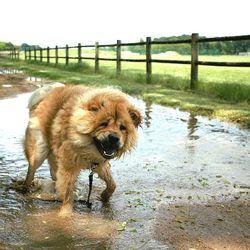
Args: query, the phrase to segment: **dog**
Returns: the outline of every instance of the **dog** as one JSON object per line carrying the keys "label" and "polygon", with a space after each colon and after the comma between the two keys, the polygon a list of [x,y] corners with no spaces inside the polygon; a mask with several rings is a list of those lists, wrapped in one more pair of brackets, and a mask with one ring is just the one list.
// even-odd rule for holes
{"label": "dog", "polygon": [[106,188],[101,194],[101,198],[103,202],[107,202],[116,188],[116,185],[111,173],[109,160],[118,158],[130,151],[135,147],[137,139],[137,129],[143,120],[139,110],[132,104],[128,95],[117,89],[109,87],[103,88],[97,88],[69,85],[65,85],[58,83],[43,87],[35,91],[30,98],[28,106],[29,110],[29,120],[25,135],[24,146],[25,155],[29,164],[26,179],[23,186],[28,189],[32,184],[36,170],[41,166],[45,159],[48,159],[51,176],[55,183],[56,191],[62,203],[60,210],[60,214],[67,214],[72,212],[74,199],[74,191],[75,183],[81,169],[89,169],[96,173],[106,184]]}

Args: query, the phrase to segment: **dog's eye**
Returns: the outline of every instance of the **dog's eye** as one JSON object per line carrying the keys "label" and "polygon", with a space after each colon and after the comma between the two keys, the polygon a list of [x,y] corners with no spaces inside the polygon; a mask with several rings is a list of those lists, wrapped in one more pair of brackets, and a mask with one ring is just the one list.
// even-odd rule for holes
{"label": "dog's eye", "polygon": [[123,125],[120,125],[120,130],[122,131],[126,131],[127,128]]}
{"label": "dog's eye", "polygon": [[103,121],[100,125],[99,123],[99,127],[100,127],[104,128],[108,126],[108,122],[106,120],[104,123]]}
{"label": "dog's eye", "polygon": [[89,111],[97,112],[98,111],[98,107],[94,106],[93,106],[89,108]]}

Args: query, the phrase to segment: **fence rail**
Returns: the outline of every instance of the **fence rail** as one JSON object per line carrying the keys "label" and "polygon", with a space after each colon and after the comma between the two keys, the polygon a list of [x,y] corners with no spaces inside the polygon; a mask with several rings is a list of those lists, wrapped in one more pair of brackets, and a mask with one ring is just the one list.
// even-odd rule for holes
{"label": "fence rail", "polygon": [[[204,61],[199,61],[199,44],[201,43],[225,41],[231,41],[250,40],[250,35],[208,38],[199,38],[199,34],[193,33],[190,39],[171,41],[152,41],[151,37],[147,37],[145,42],[127,43],[123,43],[119,40],[113,44],[100,44],[97,42],[93,45],[82,45],[79,42],[77,46],[69,46],[61,47],[55,46],[55,48],[50,48],[50,47],[38,49],[29,49],[24,51],[26,61],[33,60],[42,62],[45,58],[47,63],[51,63],[51,59],[55,59],[55,64],[59,64],[59,59],[64,59],[67,66],[71,60],[77,60],[78,63],[82,63],[83,60],[93,60],[95,63],[95,72],[99,72],[100,67],[99,64],[100,61],[111,61],[116,62],[116,70],[117,74],[121,74],[122,62],[142,63],[146,63],[146,79],[147,83],[151,83],[152,71],[152,63],[184,64],[190,64],[191,66],[190,88],[195,90],[198,80],[198,65],[211,66],[236,67],[250,67],[250,62],[226,62]],[[168,44],[191,44],[191,60],[174,60],[152,59],[152,45],[165,45]],[[140,59],[122,58],[121,53],[121,48],[131,46],[145,46],[146,51],[145,55],[145,59]],[[116,57],[112,58],[100,57],[100,48],[116,48]],[[0,56],[7,56],[12,58],[19,59],[20,52],[15,48],[10,48],[12,49],[0,51]],[[90,57],[82,56],[82,49],[89,48],[94,49],[95,56]],[[77,56],[69,56],[69,49],[77,49]],[[58,50],[65,50],[65,56],[58,56]],[[52,51],[54,51],[54,56],[50,55]]]}

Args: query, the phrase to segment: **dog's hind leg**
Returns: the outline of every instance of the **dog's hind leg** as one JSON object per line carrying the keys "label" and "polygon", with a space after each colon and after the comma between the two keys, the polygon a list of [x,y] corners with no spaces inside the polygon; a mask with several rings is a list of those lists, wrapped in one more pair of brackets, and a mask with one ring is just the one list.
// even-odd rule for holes
{"label": "dog's hind leg", "polygon": [[48,148],[47,144],[44,140],[41,132],[38,126],[34,126],[30,120],[29,126],[28,126],[26,130],[25,141],[25,154],[29,164],[28,170],[25,182],[25,187],[28,188],[32,183],[36,171],[47,157],[48,153]]}

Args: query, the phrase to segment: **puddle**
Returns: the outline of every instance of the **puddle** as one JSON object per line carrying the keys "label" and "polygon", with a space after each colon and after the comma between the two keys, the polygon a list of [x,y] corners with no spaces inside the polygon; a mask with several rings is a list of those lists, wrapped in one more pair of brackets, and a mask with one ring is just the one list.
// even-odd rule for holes
{"label": "puddle", "polygon": [[[179,202],[187,204],[205,204],[212,201],[249,200],[250,166],[250,132],[227,124],[201,117],[194,117],[187,113],[157,105],[147,104],[140,100],[134,99],[144,115],[144,124],[139,130],[139,139],[137,148],[134,152],[117,161],[113,161],[112,168],[113,174],[117,184],[117,188],[109,205],[105,207],[97,198],[104,186],[98,178],[94,178],[94,191],[91,197],[93,204],[92,210],[87,209],[81,202],[75,202],[73,217],[64,219],[58,218],[56,212],[60,206],[59,202],[41,196],[45,192],[44,188],[34,193],[32,197],[22,195],[9,188],[13,180],[20,180],[25,178],[27,167],[22,148],[22,141],[28,117],[27,102],[30,94],[20,94],[16,98],[0,100],[0,220],[0,249],[13,249],[20,247],[27,249],[42,247],[54,249],[115,249],[169,249],[168,243],[158,241],[154,234],[157,215],[161,206],[175,204]],[[77,183],[77,194],[79,199],[87,197],[88,187],[88,172],[82,172]],[[36,178],[48,187],[51,183],[47,162],[37,171]],[[46,192],[51,194],[53,188]]]}
{"label": "puddle", "polygon": [[23,73],[23,71],[15,69],[5,68],[0,68],[0,74],[5,74],[3,75],[8,74],[19,74]]}
{"label": "puddle", "polygon": [[29,76],[24,79],[31,82],[37,82],[35,83],[39,82],[44,83],[45,79],[43,78],[37,77]]}

